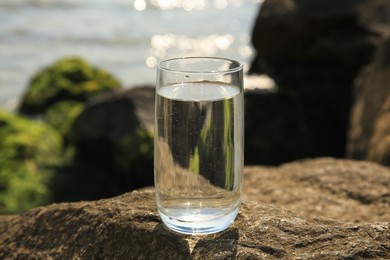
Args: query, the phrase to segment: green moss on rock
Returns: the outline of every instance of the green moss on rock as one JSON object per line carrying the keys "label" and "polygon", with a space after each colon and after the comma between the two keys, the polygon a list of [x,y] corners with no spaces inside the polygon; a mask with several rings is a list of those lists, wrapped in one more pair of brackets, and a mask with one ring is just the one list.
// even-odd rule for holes
{"label": "green moss on rock", "polygon": [[46,122],[53,127],[63,136],[67,134],[70,128],[74,121],[84,108],[84,103],[77,101],[61,101],[49,107],[46,111],[44,115],[45,122]]}
{"label": "green moss on rock", "polygon": [[46,183],[51,174],[51,168],[60,163],[61,143],[61,139],[57,132],[50,127],[42,123],[29,120],[2,110],[0,110],[0,214],[21,212],[36,206],[43,205],[51,202],[51,193]]}
{"label": "green moss on rock", "polygon": [[62,59],[37,73],[32,79],[26,92],[22,100],[20,111],[27,114],[40,114],[56,102],[67,100],[74,100],[82,102],[105,91],[120,88],[121,84],[116,78],[104,70],[93,66],[81,58],[72,57]]}
{"label": "green moss on rock", "polygon": [[[150,133],[144,129],[140,128],[136,128],[133,134],[123,137],[121,144],[119,146],[117,151],[114,155],[114,164],[118,170],[127,174],[135,170],[136,165],[139,165],[146,170],[147,166],[139,163],[141,161],[143,161],[151,163],[153,160],[153,133]],[[141,170],[140,168],[136,170]]]}

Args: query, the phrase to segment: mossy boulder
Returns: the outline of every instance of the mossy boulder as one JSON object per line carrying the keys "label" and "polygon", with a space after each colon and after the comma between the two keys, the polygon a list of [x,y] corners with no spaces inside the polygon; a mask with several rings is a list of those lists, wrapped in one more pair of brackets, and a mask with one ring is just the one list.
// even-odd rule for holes
{"label": "mossy boulder", "polygon": [[49,107],[46,111],[44,115],[44,121],[56,129],[62,136],[66,135],[74,121],[84,108],[84,103],[79,101],[69,100],[71,101],[60,101]]}
{"label": "mossy boulder", "polygon": [[45,205],[51,201],[51,192],[47,185],[47,182],[51,176],[52,168],[60,162],[61,146],[61,139],[58,133],[50,127],[43,123],[29,120],[17,115],[1,110],[0,111],[0,214],[21,212],[40,205]]}
{"label": "mossy boulder", "polygon": [[73,156],[72,165],[58,173],[53,183],[54,196],[56,201],[68,201],[89,200],[110,197],[135,189],[153,184],[153,158],[154,104],[155,89],[150,87],[139,87],[131,89],[115,91],[102,95],[87,102],[86,107],[75,120],[66,138],[67,148],[67,154]]}
{"label": "mossy boulder", "polygon": [[96,67],[81,58],[73,57],[60,59],[52,65],[39,71],[32,79],[25,94],[24,94],[19,111],[24,114],[29,115],[43,115],[43,119],[49,124],[58,129],[61,134],[65,135],[70,126],[81,111],[82,111],[84,102],[90,98],[111,90],[121,88],[120,82],[112,75],[106,71]]}
{"label": "mossy boulder", "polygon": [[97,95],[105,91],[120,88],[121,84],[116,78],[106,71],[90,64],[86,61],[80,58],[74,57],[60,59],[52,65],[38,72],[32,79],[22,100],[20,111],[27,114],[38,114],[42,113],[53,104],[60,101],[69,100],[85,101],[92,97]]}

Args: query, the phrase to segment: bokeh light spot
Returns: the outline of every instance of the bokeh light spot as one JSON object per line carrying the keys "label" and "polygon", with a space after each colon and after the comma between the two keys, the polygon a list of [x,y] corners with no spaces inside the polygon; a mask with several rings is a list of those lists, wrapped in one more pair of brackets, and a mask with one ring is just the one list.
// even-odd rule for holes
{"label": "bokeh light spot", "polygon": [[147,57],[146,61],[146,65],[151,68],[153,68],[157,65],[157,61],[156,57],[152,56],[148,56],[150,57]]}
{"label": "bokeh light spot", "polygon": [[146,6],[146,4],[145,0],[135,0],[134,3],[134,8],[139,11],[141,11],[145,10]]}

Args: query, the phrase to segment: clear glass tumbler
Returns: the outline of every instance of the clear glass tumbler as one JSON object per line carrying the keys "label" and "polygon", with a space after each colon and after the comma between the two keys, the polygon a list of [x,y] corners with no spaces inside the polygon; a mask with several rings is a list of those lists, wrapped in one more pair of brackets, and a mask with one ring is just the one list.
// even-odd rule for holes
{"label": "clear glass tumbler", "polygon": [[156,93],[154,175],[158,210],[162,220],[166,226],[175,231],[187,234],[209,234],[221,231],[229,227],[236,217],[239,210],[242,185],[243,157],[244,149],[243,66],[237,61],[222,58],[200,57],[189,57],[165,60],[158,64]]}

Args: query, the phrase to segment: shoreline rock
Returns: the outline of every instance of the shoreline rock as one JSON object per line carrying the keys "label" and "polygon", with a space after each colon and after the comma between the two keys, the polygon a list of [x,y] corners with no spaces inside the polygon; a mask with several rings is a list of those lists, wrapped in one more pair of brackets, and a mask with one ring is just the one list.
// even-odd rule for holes
{"label": "shoreline rock", "polygon": [[245,168],[244,183],[244,199],[265,203],[271,203],[281,208],[293,211],[303,216],[329,218],[346,223],[368,223],[384,221],[390,222],[390,169],[371,162],[336,159],[332,158],[320,158],[315,160],[309,159],[284,164],[278,167],[270,167],[254,166]]}
{"label": "shoreline rock", "polygon": [[362,70],[355,81],[355,101],[351,111],[350,124],[348,135],[347,157],[354,159],[367,160],[379,163],[383,165],[390,166],[390,126],[389,122],[390,110],[390,93],[389,82],[390,78],[389,74],[390,68],[390,36],[377,49],[376,53],[371,63]]}
{"label": "shoreline rock", "polygon": [[[54,204],[46,207],[37,208],[19,215],[0,216],[0,259],[26,258],[33,259],[51,258],[72,259],[210,259],[334,259],[385,258],[390,257],[390,222],[350,223],[316,217],[306,217],[270,204],[263,199],[256,198],[262,203],[252,201],[254,194],[244,191],[251,196],[251,202],[243,202],[239,215],[231,227],[225,231],[217,234],[197,237],[175,233],[165,228],[158,216],[155,203],[155,193],[153,188],[146,188],[112,198],[88,202]],[[377,170],[383,174],[377,175],[375,171],[370,172],[379,179],[390,176],[390,170],[371,163],[329,159],[325,158],[287,164],[277,168],[261,168],[265,171],[258,173],[273,175],[278,169],[284,177],[299,180],[304,183],[309,179],[322,178],[328,174],[327,170],[340,169],[331,176],[349,173],[357,175],[361,184],[366,185],[364,191],[370,193],[372,188],[369,177],[365,182],[360,177],[359,171],[367,173],[371,170]],[[345,183],[333,182],[326,178],[321,180],[318,186],[339,187],[342,191]],[[256,167],[247,168],[246,179]],[[265,189],[256,186],[259,182],[251,183],[253,189]],[[302,193],[302,199],[311,200]],[[384,194],[389,194],[389,185]],[[362,190],[359,185],[356,190]],[[296,187],[297,191],[303,187]],[[265,175],[265,180],[270,177]]]}
{"label": "shoreline rock", "polygon": [[[362,67],[369,63],[377,47],[383,40],[385,35],[390,32],[390,22],[388,15],[390,8],[389,0],[350,0],[346,1],[326,0],[311,1],[307,0],[265,0],[254,23],[251,40],[257,53],[252,63],[250,72],[260,74],[264,73],[272,77],[281,89],[287,89],[293,92],[302,108],[306,127],[307,137],[312,148],[308,157],[331,156],[341,158],[345,157],[347,142],[347,133],[349,128],[350,110],[353,103],[353,82]],[[306,146],[301,147],[296,146],[297,152],[305,152]]]}
{"label": "shoreline rock", "polygon": [[44,258],[57,257],[65,259],[92,259],[97,258],[120,259],[242,259],[267,257],[272,259],[293,257],[302,259],[351,258],[384,258],[390,256],[389,223],[382,223],[358,225],[346,225],[334,221],[302,218],[294,213],[264,204],[243,203],[238,218],[228,230],[214,235],[196,237],[174,233],[166,229],[160,221],[155,208],[154,189],[149,189],[125,194],[116,198],[90,202],[56,204],[45,208],[39,208],[21,215],[4,217],[0,217],[0,239],[2,246],[0,253],[1,259],[22,258]]}
{"label": "shoreline rock", "polygon": [[[92,200],[111,197],[122,194],[128,191],[148,186],[153,184],[153,141],[154,119],[154,107],[155,89],[150,87],[139,87],[128,89],[118,90],[102,94],[86,103],[85,108],[75,120],[65,138],[67,146],[73,153],[71,169],[64,169],[55,184],[54,189],[59,194],[54,194],[57,201],[69,201]],[[73,172],[72,177],[66,171]]]}

